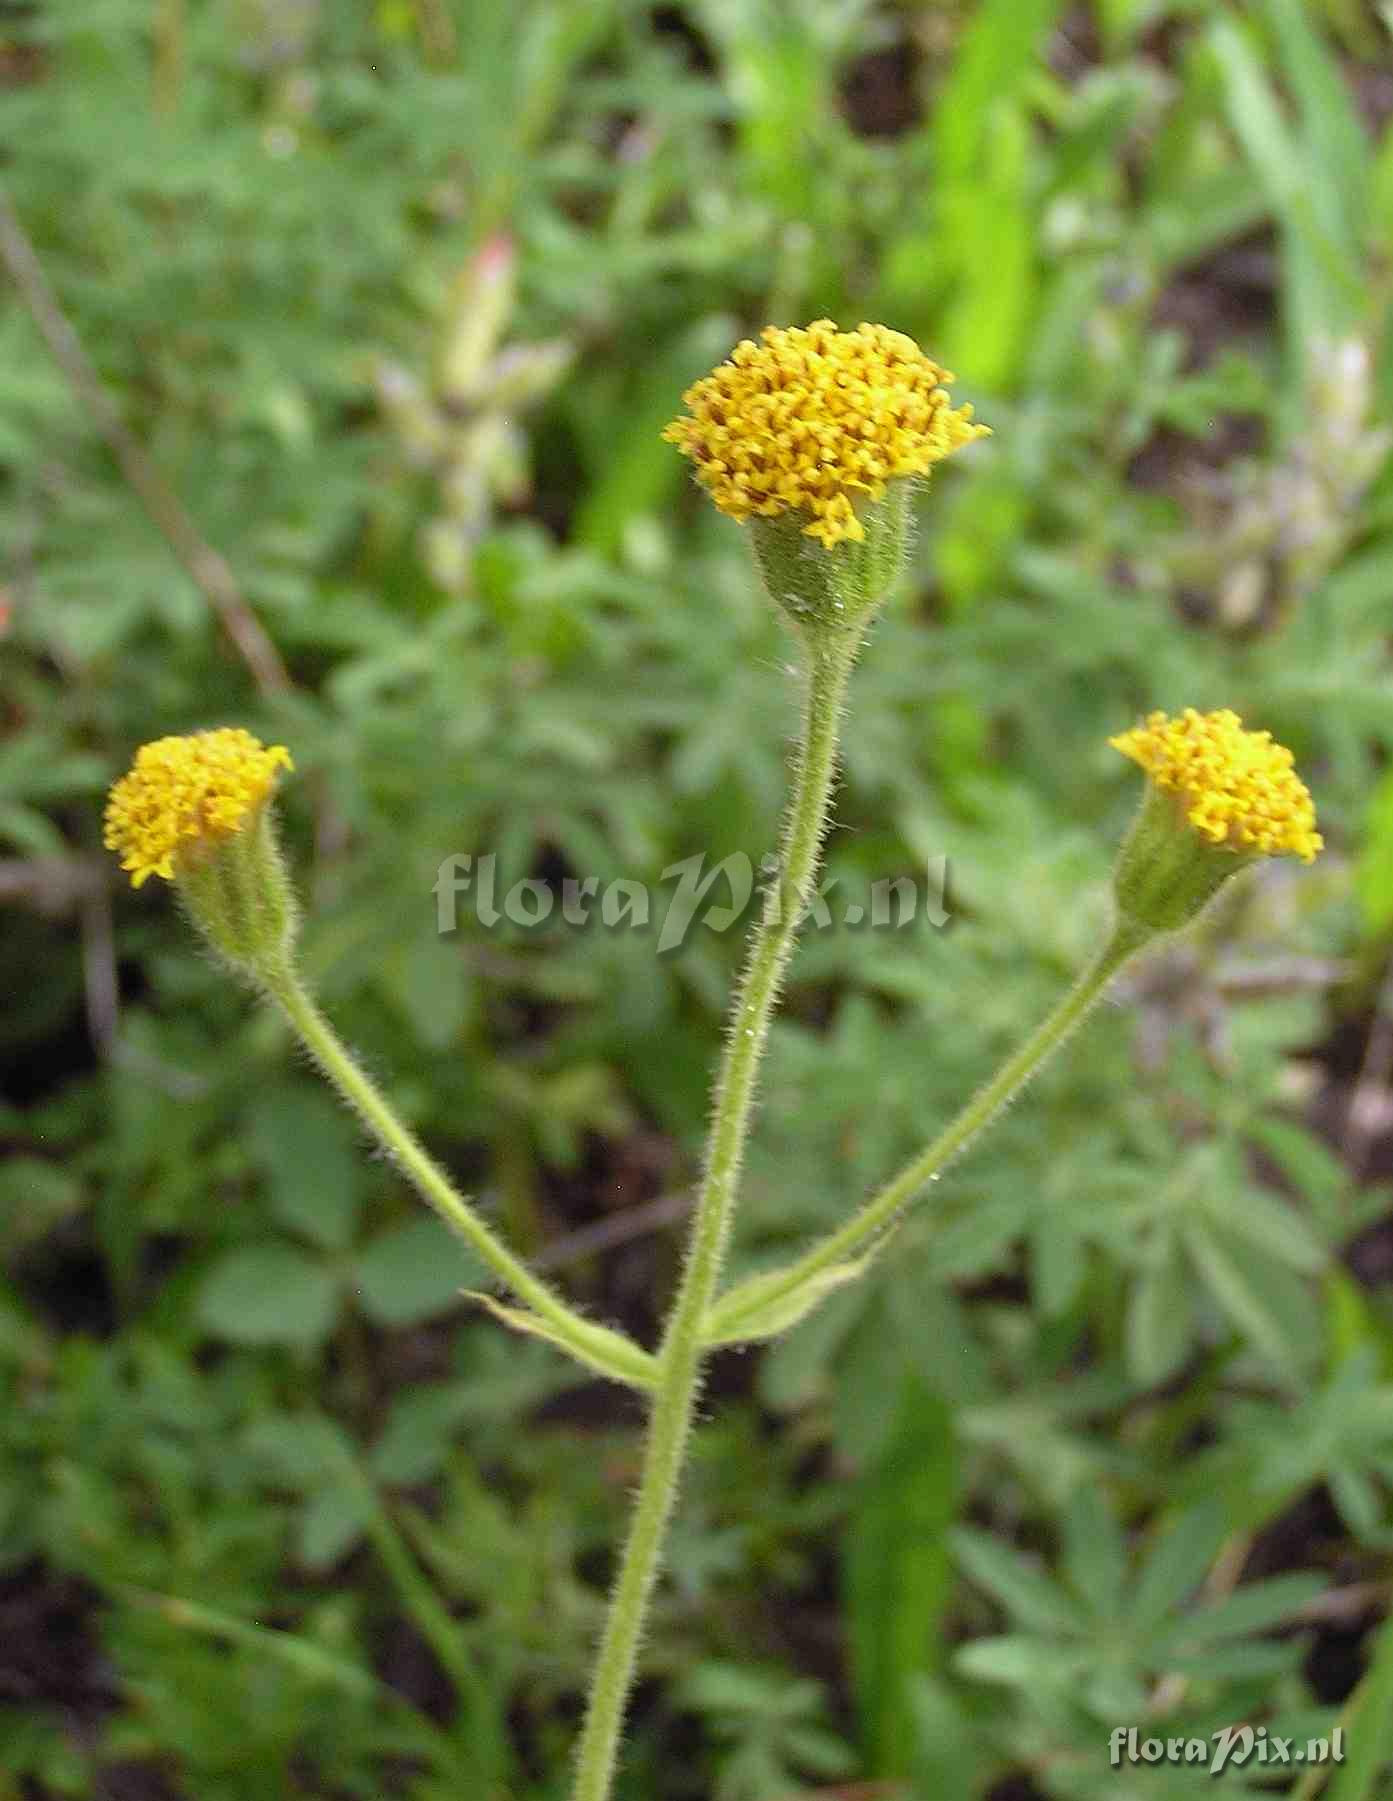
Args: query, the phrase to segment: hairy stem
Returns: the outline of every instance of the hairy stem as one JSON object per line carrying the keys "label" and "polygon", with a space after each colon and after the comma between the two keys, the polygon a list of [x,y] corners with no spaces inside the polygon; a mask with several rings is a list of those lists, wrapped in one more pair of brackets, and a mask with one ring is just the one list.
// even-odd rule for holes
{"label": "hairy stem", "polygon": [[591,1368],[601,1368],[616,1379],[647,1390],[655,1384],[655,1358],[619,1334],[585,1319],[515,1256],[457,1192],[447,1177],[399,1120],[341,1042],[289,964],[261,975],[266,988],[327,1078],[359,1116],[385,1152],[396,1162],[429,1206],[552,1331],[556,1340]]}
{"label": "hairy stem", "polygon": [[[1086,1017],[1120,969],[1155,934],[1120,921],[1103,950],[1053,1011],[929,1146],[845,1223],[788,1266],[778,1279],[763,1277],[757,1290],[750,1284],[748,1311],[768,1309],[829,1269],[847,1260],[895,1223],[902,1211],[1015,1097]],[[737,1337],[743,1317],[741,1289],[736,1289],[714,1308],[709,1329],[724,1339]]]}
{"label": "hairy stem", "polygon": [[625,1705],[631,1687],[643,1623],[657,1571],[700,1387],[704,1319],[716,1286],[727,1240],[760,1063],[781,981],[815,878],[835,773],[841,710],[858,634],[820,631],[808,641],[807,686],[801,740],[787,809],[779,880],[771,884],[748,964],[736,997],[716,1094],[704,1168],[683,1274],[659,1354],[659,1384],[654,1398],[639,1490],[593,1677],[573,1793],[574,1801],[609,1801]]}

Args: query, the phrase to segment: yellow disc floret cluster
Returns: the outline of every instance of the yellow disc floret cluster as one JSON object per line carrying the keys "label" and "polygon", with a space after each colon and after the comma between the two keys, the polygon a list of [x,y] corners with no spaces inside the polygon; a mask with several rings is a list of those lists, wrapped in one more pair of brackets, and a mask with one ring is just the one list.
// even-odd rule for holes
{"label": "yellow disc floret cluster", "polygon": [[184,736],[169,736],[140,747],[131,770],[113,786],[105,813],[105,845],[119,854],[137,889],[153,874],[172,881],[180,853],[218,842],[240,831],[269,795],[279,770],[293,767],[289,753],[284,746],[267,747],[242,728],[225,728]]}
{"label": "yellow disc floret cluster", "polygon": [[1293,754],[1266,731],[1245,730],[1238,715],[1227,709],[1204,714],[1190,708],[1174,719],[1159,711],[1151,714],[1144,725],[1108,740],[1113,747],[1137,763],[1160,788],[1177,794],[1189,824],[1211,843],[1244,854],[1293,854],[1310,864],[1322,847],[1311,795],[1294,768]]}
{"label": "yellow disc floret cluster", "polygon": [[683,395],[689,413],[670,424],[662,435],[689,456],[717,507],[739,521],[798,509],[811,516],[803,531],[828,546],[865,537],[852,502],[879,500],[889,479],[923,474],[958,447],[988,432],[972,420],[972,407],[953,408],[944,386],[954,378],[925,355],[909,336],[872,323],[844,333],[826,319],[802,328],[764,328],[761,344],[743,340],[726,361]]}

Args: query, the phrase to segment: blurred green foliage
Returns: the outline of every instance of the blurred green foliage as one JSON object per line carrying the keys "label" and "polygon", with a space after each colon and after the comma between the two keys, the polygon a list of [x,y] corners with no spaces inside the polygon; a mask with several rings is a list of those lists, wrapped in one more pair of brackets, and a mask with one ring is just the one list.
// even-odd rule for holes
{"label": "blurred green foliage", "polygon": [[8,978],[0,1035],[0,1766],[3,1797],[563,1796],[577,1705],[636,1459],[637,1414],[538,1345],[507,1340],[460,1296],[480,1275],[430,1222],[152,892],[124,892],[99,854],[102,791],[145,737],[233,721],[293,747],[286,824],[307,897],[307,961],[326,1003],[417,1128],[527,1252],[549,1254],[585,1302],[649,1339],[666,1297],[739,935],[703,929],[660,956],[652,932],[435,926],[435,871],[450,854],[496,852],[502,875],[657,883],[679,859],[770,847],[792,711],[786,649],[733,527],[706,508],[657,434],[689,380],[765,320],[884,318],[948,361],[996,434],[931,485],[913,573],[858,671],[830,871],[848,891],[949,858],[949,925],[808,932],[773,1046],[741,1223],[738,1275],[826,1227],[922,1143],[1051,1001],[1099,933],[1109,860],[1137,787],[1104,739],[1150,707],[1231,705],[1294,746],[1331,848],[1312,872],[1275,866],[1125,993],[903,1231],[891,1256],[771,1350],[719,1360],[648,1647],[623,1797],[1156,1798],[1211,1793],[1200,1771],[1107,1768],[1111,1724],[1202,1734],[1246,1718],[1304,1737],[1343,1717],[1354,1752],[1331,1801],[1368,1801],[1392,1753],[1388,1597],[1393,1430],[1385,968],[1392,924],[1393,162],[1386,11],[1349,0],[903,3],[862,0],[9,0],[0,7],[0,178],[99,374],[280,648],[294,686],[262,693],[131,491],[11,285],[0,286],[0,873]]}

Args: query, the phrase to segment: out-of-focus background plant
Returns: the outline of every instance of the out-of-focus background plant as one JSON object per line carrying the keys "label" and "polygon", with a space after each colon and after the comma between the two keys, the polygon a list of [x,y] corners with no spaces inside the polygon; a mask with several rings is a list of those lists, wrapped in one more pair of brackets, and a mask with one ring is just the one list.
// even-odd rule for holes
{"label": "out-of-focus background plant", "polygon": [[933,484],[914,570],[859,668],[830,870],[848,889],[948,861],[947,926],[809,931],[772,1046],[734,1273],[806,1240],[913,1152],[1051,1000],[1100,932],[1109,858],[1136,786],[1104,739],[1152,706],[1233,706],[1295,749],[1331,848],[1312,871],[1275,864],[1180,947],[1136,970],[1113,1007],[910,1224],[891,1259],[771,1351],[719,1357],[647,1650],[620,1793],[632,1801],[997,1801],[1212,1794],[1200,1771],[1107,1768],[1112,1725],[1201,1734],[1243,1719],[1301,1737],[1344,1720],[1351,1750],[1331,1801],[1379,1796],[1393,1737],[1393,806],[1393,48],[1386,9],[1357,0],[982,0],[982,4],[793,0],[5,0],[0,6],[0,1072],[0,1796],[162,1801],[361,1796],[559,1798],[638,1443],[639,1411],[537,1345],[507,1339],[460,1296],[481,1274],[427,1219],[263,1018],[99,852],[101,793],[143,738],[232,721],[294,749],[287,831],[311,904],[305,956],[323,998],[422,1136],[522,1249],[648,1343],[667,1298],[740,931],[695,930],[662,956],[652,933],[461,923],[440,936],[432,885],[445,856],[496,852],[502,878],[659,880],[675,861],[769,846],[791,718],[786,649],[734,528],[703,504],[658,432],[689,382],[763,321],[885,319],[947,361],[997,435]]}

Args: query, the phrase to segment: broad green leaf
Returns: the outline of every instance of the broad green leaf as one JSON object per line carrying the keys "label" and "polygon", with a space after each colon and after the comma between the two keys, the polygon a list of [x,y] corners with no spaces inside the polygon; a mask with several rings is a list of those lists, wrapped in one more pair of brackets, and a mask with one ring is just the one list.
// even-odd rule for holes
{"label": "broad green leaf", "polygon": [[1288,1119],[1275,1115],[1254,1120],[1248,1129],[1251,1135],[1280,1165],[1285,1174],[1308,1201],[1326,1207],[1333,1205],[1349,1186],[1350,1174],[1346,1166],[1330,1145],[1305,1126]]}
{"label": "broad green leaf", "polygon": [[977,1680],[995,1682],[1044,1692],[1071,1684],[1088,1659],[1081,1649],[1063,1655],[1057,1645],[1043,1639],[1013,1635],[974,1640],[957,1652],[953,1660],[954,1666],[961,1674]]}
{"label": "broad green leaf", "polygon": [[998,99],[992,105],[993,128],[983,141],[981,159],[969,177],[943,187],[938,241],[952,245],[959,276],[935,323],[935,343],[952,367],[971,369],[974,383],[997,393],[1013,385],[1025,347],[1036,298],[1034,195],[1030,180],[1035,148],[1023,110]]}
{"label": "broad green leaf", "polygon": [[1226,1314],[1265,1356],[1290,1377],[1301,1367],[1310,1334],[1294,1335],[1292,1317],[1274,1294],[1281,1288],[1283,1299],[1291,1299],[1280,1279],[1282,1272],[1246,1247],[1229,1246],[1216,1234],[1202,1228],[1186,1229],[1183,1237],[1190,1258]]}
{"label": "broad green leaf", "polygon": [[773,1343],[761,1360],[758,1377],[760,1401],[777,1414],[790,1414],[835,1382],[837,1363],[866,1308],[869,1296],[860,1289],[843,1289],[783,1338]]}
{"label": "broad green leaf", "polygon": [[949,1541],[954,1556],[964,1573],[995,1598],[1020,1625],[1045,1634],[1069,1636],[1087,1631],[1087,1616],[1052,1578],[984,1531],[964,1526],[950,1532]]}
{"label": "broad green leaf", "polygon": [[933,183],[885,258],[882,306],[925,336],[983,386],[1003,385],[1016,373],[1035,294],[1034,144],[1021,93],[1033,73],[1045,34],[1060,10],[1058,0],[985,0],[962,35],[952,69],[936,100],[926,134],[932,156]]}
{"label": "broad green leaf", "polygon": [[624,404],[618,411],[618,428],[602,439],[603,465],[597,468],[574,528],[575,541],[611,555],[620,548],[629,521],[672,500],[686,478],[684,459],[660,440],[661,429],[679,411],[681,391],[730,351],[740,332],[730,315],[718,314],[697,320],[678,340],[665,346],[659,361],[646,360],[636,392],[632,371],[625,373]]}
{"label": "broad green leaf", "polygon": [[456,1043],[470,1015],[471,968],[456,939],[424,933],[410,936],[394,947],[380,968],[378,980],[384,992],[406,1018],[422,1045],[439,1052]]}
{"label": "broad green leaf", "polygon": [[365,1312],[378,1323],[391,1327],[413,1325],[458,1305],[466,1289],[483,1275],[483,1263],[443,1223],[429,1214],[386,1229],[357,1254],[353,1266],[357,1297]]}
{"label": "broad green leaf", "polygon": [[1327,1468],[1326,1477],[1337,1510],[1356,1536],[1369,1543],[1387,1542],[1387,1511],[1381,1492],[1370,1475],[1352,1465],[1336,1463]]}
{"label": "broad green leaf", "polygon": [[1290,1574],[1265,1581],[1243,1584],[1233,1594],[1210,1606],[1200,1608],[1178,1621],[1162,1639],[1176,1651],[1211,1646],[1221,1641],[1258,1633],[1289,1620],[1292,1615],[1316,1597],[1327,1586],[1321,1577],[1304,1574]]}
{"label": "broad green leaf", "polygon": [[1075,1595],[1100,1619],[1119,1618],[1127,1564],[1127,1541],[1099,1487],[1087,1484],[1076,1492],[1065,1516],[1061,1569]]}
{"label": "broad green leaf", "polygon": [[1325,1249],[1318,1241],[1304,1217],[1287,1202],[1249,1182],[1229,1197],[1218,1216],[1229,1233],[1250,1243],[1265,1256],[1305,1275],[1313,1275],[1322,1269],[1328,1259]]}
{"label": "broad green leaf", "polygon": [[912,1700],[918,1736],[918,1748],[914,1772],[915,1792],[942,1796],[945,1801],[964,1801],[982,1791],[991,1754],[975,1732],[970,1699],[945,1678],[933,1679],[920,1676],[911,1682]]}
{"label": "broad green leaf", "polygon": [[1211,41],[1225,79],[1230,116],[1253,166],[1272,197],[1284,208],[1295,201],[1308,173],[1302,166],[1300,150],[1287,124],[1249,36],[1228,17],[1220,17],[1211,28]]}
{"label": "broad green leaf", "polygon": [[1393,1324],[1373,1306],[1369,1293],[1338,1263],[1333,1263],[1325,1273],[1326,1321],[1329,1365],[1338,1368],[1361,1351],[1372,1352],[1385,1379],[1393,1378]]}
{"label": "broad green leaf", "polygon": [[1300,386],[1307,372],[1307,352],[1318,339],[1338,337],[1353,326],[1361,300],[1361,289],[1350,246],[1340,242],[1340,223],[1327,199],[1330,184],[1323,170],[1313,182],[1310,148],[1286,122],[1249,35],[1232,18],[1222,17],[1211,26],[1211,41],[1222,71],[1231,122],[1246,152],[1257,180],[1265,187],[1285,229],[1283,251],[1290,378],[1296,386],[1286,409],[1290,420],[1299,418]]}
{"label": "broad green leaf", "polygon": [[299,1560],[312,1570],[327,1570],[349,1551],[361,1537],[372,1516],[371,1498],[359,1487],[341,1481],[321,1488],[304,1503],[295,1531]]}
{"label": "broad green leaf", "polygon": [[113,1591],[129,1604],[158,1613],[168,1624],[252,1649],[273,1664],[281,1664],[309,1682],[322,1684],[375,1701],[400,1699],[367,1669],[293,1632],[268,1629],[202,1603],[172,1595],[159,1594],[117,1583]]}
{"label": "broad green leaf", "polygon": [[749,162],[751,184],[791,218],[815,216],[831,88],[831,65],[816,39],[809,19],[797,9],[770,8],[757,0],[738,0],[734,5],[708,0],[707,16],[718,31],[736,107],[742,149]]}
{"label": "broad green leaf", "polygon": [[911,1362],[892,1324],[893,1317],[886,1293],[872,1288],[835,1371],[832,1389],[833,1429],[838,1449],[854,1468],[875,1461],[882,1455],[899,1414],[901,1397],[913,1379]]}
{"label": "broad green leaf", "polygon": [[937,98],[932,121],[933,146],[940,179],[953,182],[970,180],[978,168],[996,122],[993,107],[1003,96],[1015,93],[1034,69],[1044,35],[1060,11],[1059,0],[984,0],[960,41],[952,71]]}
{"label": "broad green leaf", "polygon": [[423,1384],[398,1394],[371,1458],[373,1474],[386,1484],[415,1484],[437,1473],[450,1455],[459,1426],[469,1416],[470,1386],[463,1382]]}
{"label": "broad green leaf", "polygon": [[303,1412],[272,1414],[252,1421],[243,1438],[243,1447],[274,1483],[307,1492],[340,1478],[350,1453],[349,1443],[341,1427],[321,1413]]}
{"label": "broad green leaf", "polygon": [[1227,1530],[1223,1509],[1207,1502],[1188,1509],[1170,1523],[1148,1555],[1137,1581],[1127,1614],[1139,1636],[1146,1636],[1170,1614],[1177,1612],[1187,1604],[1217,1557]]}
{"label": "broad green leaf", "polygon": [[1183,1361],[1193,1340],[1194,1322],[1191,1284],[1183,1263],[1169,1234],[1158,1254],[1145,1264],[1135,1283],[1126,1316],[1128,1365],[1137,1380],[1148,1385],[1162,1381]]}
{"label": "broad green leaf", "polygon": [[325,1090],[302,1083],[272,1087],[253,1102],[246,1121],[251,1155],[264,1174],[271,1209],[282,1224],[330,1250],[347,1248],[358,1225],[366,1184],[366,1154],[359,1146],[359,1133],[350,1116]]}
{"label": "broad green leaf", "polygon": [[29,1242],[40,1239],[74,1213],[85,1201],[83,1186],[75,1173],[48,1159],[12,1154],[0,1167],[0,1249],[9,1257],[17,1256]]}
{"label": "broad green leaf", "polygon": [[40,1363],[46,1355],[47,1334],[39,1318],[7,1277],[0,1273],[0,1363]]}
{"label": "broad green leaf", "polygon": [[1393,770],[1383,776],[1372,790],[1368,800],[1363,840],[1356,869],[1355,886],[1367,935],[1372,937],[1382,933],[1393,921]]}
{"label": "broad green leaf", "polygon": [[287,1244],[270,1242],[224,1253],[209,1269],[199,1290],[198,1317],[203,1327],[213,1334],[244,1345],[314,1345],[326,1338],[333,1327],[338,1305],[337,1287],[330,1272],[312,1256]]}
{"label": "broad green leaf", "polygon": [[1304,1648],[1299,1639],[1243,1639],[1230,1643],[1208,1646],[1181,1645],[1165,1652],[1165,1661],[1176,1672],[1201,1681],[1225,1682],[1243,1680],[1272,1686],[1283,1674],[1294,1674],[1300,1667]]}
{"label": "broad green leaf", "polygon": [[1348,88],[1336,63],[1299,0],[1263,0],[1263,10],[1271,25],[1286,78],[1297,99],[1309,165],[1309,184],[1314,204],[1331,236],[1337,238],[1351,262],[1357,253],[1370,161],[1368,137],[1357,115]]}

